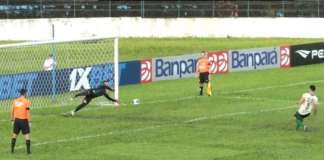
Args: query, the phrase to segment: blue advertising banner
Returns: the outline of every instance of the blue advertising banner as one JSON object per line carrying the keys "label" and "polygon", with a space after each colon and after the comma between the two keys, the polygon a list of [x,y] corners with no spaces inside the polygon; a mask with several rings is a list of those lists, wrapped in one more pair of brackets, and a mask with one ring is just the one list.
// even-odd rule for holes
{"label": "blue advertising banner", "polygon": [[18,95],[18,90],[24,87],[25,88],[29,90],[32,90],[33,88],[33,81],[36,81],[38,76],[38,74],[36,73],[27,73],[25,74],[8,75],[2,76],[0,78],[0,87],[1,85],[0,92],[0,100],[8,99],[19,96]]}
{"label": "blue advertising banner", "polygon": [[77,68],[71,69],[73,70],[67,74],[69,75],[64,77],[69,77],[68,84],[69,82],[69,91],[77,91],[81,89],[87,89],[94,88],[98,87],[103,80],[108,80],[109,83],[112,87],[114,83],[113,64],[102,64],[93,66]]}
{"label": "blue advertising banner", "polygon": [[29,96],[41,96],[50,95],[53,93],[60,93],[67,92],[69,89],[69,78],[68,76],[72,69],[61,69],[63,70],[58,70],[55,72],[55,78],[56,80],[54,86],[53,85],[53,78],[52,73],[51,71],[47,71],[35,73],[37,76],[37,78],[36,79],[32,81],[32,86],[31,88],[27,88],[29,92],[28,91]]}
{"label": "blue advertising banner", "polygon": [[[57,94],[72,91],[77,91],[81,89],[87,89],[94,88],[98,87],[103,80],[108,80],[110,85],[113,86],[114,84],[114,68],[113,64],[100,64],[87,67],[61,69],[53,71],[46,71],[25,73],[9,75],[0,75],[0,100],[11,99],[17,97],[19,89],[26,88],[29,96],[43,96]],[[140,61],[131,61],[119,63],[119,75],[120,85],[135,84],[140,83],[140,75],[141,65]],[[53,76],[55,80],[53,82]]]}
{"label": "blue advertising banner", "polygon": [[167,57],[155,58],[152,60],[153,66],[153,81],[166,80],[183,78],[188,77],[194,77],[196,74],[196,66],[197,60],[200,55],[201,54],[190,54],[192,55],[187,55],[177,56]]}
{"label": "blue advertising banner", "polygon": [[278,46],[273,48],[258,48],[250,49],[234,50],[230,50],[230,72],[237,71],[253,70],[262,69],[275,68],[279,68],[280,66],[280,59],[279,50]]}
{"label": "blue advertising banner", "polygon": [[141,70],[141,61],[131,61],[127,62],[121,62],[119,65],[119,84],[122,85],[133,84],[137,84],[141,82],[141,74],[140,76]]}

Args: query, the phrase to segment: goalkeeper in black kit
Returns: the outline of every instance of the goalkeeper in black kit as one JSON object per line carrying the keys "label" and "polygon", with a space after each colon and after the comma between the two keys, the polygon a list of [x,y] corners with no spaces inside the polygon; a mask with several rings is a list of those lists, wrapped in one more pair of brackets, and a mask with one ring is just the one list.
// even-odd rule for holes
{"label": "goalkeeper in black kit", "polygon": [[102,96],[104,96],[109,100],[113,102],[119,103],[119,100],[112,98],[106,93],[106,89],[107,90],[114,92],[114,89],[110,88],[106,79],[104,82],[103,80],[103,84],[99,85],[99,87],[93,89],[89,89],[75,95],[74,98],[78,97],[79,96],[86,96],[83,99],[81,104],[77,106],[77,108],[75,110],[71,111],[71,116],[73,116],[80,110],[90,103],[92,99]]}

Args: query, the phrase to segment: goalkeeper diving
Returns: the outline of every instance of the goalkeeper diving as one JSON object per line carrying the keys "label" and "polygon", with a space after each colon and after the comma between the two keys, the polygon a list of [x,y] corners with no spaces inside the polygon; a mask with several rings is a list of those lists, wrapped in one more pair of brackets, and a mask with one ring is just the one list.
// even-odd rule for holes
{"label": "goalkeeper diving", "polygon": [[111,101],[119,104],[120,103],[119,100],[112,98],[107,94],[106,90],[114,92],[114,89],[110,88],[107,80],[104,80],[99,86],[99,87],[93,89],[89,89],[79,93],[74,96],[74,98],[81,96],[85,96],[83,99],[81,104],[76,107],[72,112],[71,110],[71,116],[73,116],[80,110],[90,103],[92,99],[102,96],[106,97],[107,99]]}

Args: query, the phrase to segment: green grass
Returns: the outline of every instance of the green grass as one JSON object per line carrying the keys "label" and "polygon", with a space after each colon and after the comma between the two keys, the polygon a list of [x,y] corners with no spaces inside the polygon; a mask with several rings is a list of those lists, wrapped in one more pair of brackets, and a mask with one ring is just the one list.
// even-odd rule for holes
{"label": "green grass", "polygon": [[[108,100],[101,98],[95,100],[75,117],[63,117],[61,114],[73,109],[75,105],[62,106],[50,105],[32,109],[33,122],[32,127],[32,156],[26,156],[23,136],[19,136],[16,153],[12,156],[9,152],[11,129],[9,114],[7,107],[0,108],[0,155],[0,159],[103,159],[124,160],[163,160],[167,159],[180,160],[274,160],[302,160],[306,159],[323,160],[322,150],[324,142],[323,117],[324,112],[320,109],[317,117],[311,117],[305,122],[310,127],[310,132],[295,131],[295,127],[293,115],[296,110],[296,103],[303,92],[307,91],[307,86],[313,83],[318,86],[318,94],[320,101],[324,98],[324,93],[322,89],[324,85],[323,64],[286,69],[277,69],[258,71],[240,72],[213,76],[214,95],[210,97],[197,97],[197,79],[193,78],[169,81],[164,81],[141,85],[133,85],[121,87],[121,100],[124,105],[119,108],[97,105]],[[121,61],[199,52],[203,50],[220,50],[228,48],[248,48],[274,46],[286,44],[297,44],[323,41],[323,39],[317,39],[235,38],[226,39],[220,38],[170,38],[166,39],[142,38],[129,38],[120,40],[120,57]],[[13,56],[11,55],[1,60],[0,74],[10,72],[17,67],[24,65],[14,65],[11,60],[9,64],[5,63]],[[36,69],[48,53],[47,52],[35,52],[35,59],[28,62],[32,67],[28,69]],[[133,107],[131,100],[139,97],[141,104]],[[81,51],[73,51],[73,56],[80,56]],[[42,98],[31,98],[35,104]],[[75,100],[68,103],[77,104],[80,100]],[[10,67],[6,70],[2,69],[5,64]],[[48,96],[44,101],[51,101]],[[21,71],[26,68],[17,68]],[[71,97],[67,96],[66,101]]]}
{"label": "green grass", "polygon": [[120,58],[122,61],[127,60],[167,56],[181,55],[191,53],[198,53],[204,50],[207,51],[217,50],[232,49],[252,48],[261,47],[268,47],[284,45],[301,44],[305,43],[322,42],[324,41],[324,39],[286,38],[121,38],[120,41]]}
{"label": "green grass", "polygon": [[[12,48],[0,48],[0,73],[5,74],[22,73],[26,72],[43,71],[43,64],[46,58],[48,58],[49,54],[55,54],[56,59],[57,63],[57,69],[77,67],[81,67],[90,66],[94,64],[102,64],[109,63],[113,61],[113,39],[109,39],[105,40],[96,41],[76,42],[64,43],[50,44],[46,44],[27,46],[23,46]],[[19,66],[18,64],[13,62],[19,62]]]}
{"label": "green grass", "polygon": [[1,45],[6,44],[19,43],[21,41],[10,41],[0,40],[0,43]]}
{"label": "green grass", "polygon": [[[214,95],[210,97],[198,97],[197,80],[192,78],[170,81],[164,81],[143,85],[133,85],[121,87],[121,99],[124,104],[120,108],[92,105],[106,99],[100,99],[96,100],[79,113],[76,117],[64,117],[60,114],[71,110],[75,106],[70,106],[61,108],[49,106],[45,108],[32,110],[33,117],[32,136],[32,149],[33,153],[29,158],[25,153],[24,139],[20,136],[18,140],[18,149],[14,155],[9,154],[10,135],[11,129],[8,112],[0,112],[1,122],[0,132],[2,136],[0,143],[0,159],[103,159],[126,160],[163,160],[167,159],[182,160],[195,160],[199,159],[214,160],[300,160],[308,159],[320,160],[324,158],[322,151],[324,144],[323,116],[324,112],[321,108],[317,116],[312,116],[305,122],[310,128],[309,132],[296,131],[293,115],[296,110],[296,103],[302,94],[307,91],[308,84],[316,84],[318,88],[318,96],[320,100],[324,98],[324,76],[322,72],[323,64],[286,69],[277,69],[258,71],[240,72],[213,76]],[[131,105],[131,100],[138,97],[142,103],[137,106]]]}
{"label": "green grass", "polygon": [[[244,48],[267,47],[318,42],[323,42],[324,39],[308,39],[286,38],[120,38],[120,61],[134,60],[166,56],[180,55],[194,53],[198,53],[204,50],[210,51],[214,50],[235,49]],[[57,68],[66,68],[80,66],[85,66],[98,63],[106,63],[111,60],[110,55],[113,52],[112,39],[97,44],[85,43],[81,43],[59,44],[55,45],[58,64]],[[10,50],[0,49],[0,73],[4,74],[13,73],[37,71],[42,71],[42,66],[44,61],[53,50],[51,45],[41,45],[32,47],[9,49]],[[9,43],[13,43],[13,41],[0,41],[0,44]],[[21,65],[16,65],[12,62],[19,62]]]}

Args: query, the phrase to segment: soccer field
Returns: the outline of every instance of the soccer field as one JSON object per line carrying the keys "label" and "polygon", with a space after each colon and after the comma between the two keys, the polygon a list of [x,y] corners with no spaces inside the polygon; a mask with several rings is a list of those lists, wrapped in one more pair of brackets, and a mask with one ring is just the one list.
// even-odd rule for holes
{"label": "soccer field", "polygon": [[[60,114],[71,110],[75,106],[61,107],[43,106],[46,108],[33,110],[32,137],[32,154],[29,159],[103,159],[126,160],[164,160],[168,159],[177,160],[268,160],[301,160],[305,159],[320,160],[324,158],[322,151],[324,144],[324,111],[320,108],[318,115],[306,120],[306,124],[309,128],[309,132],[295,131],[295,123],[293,115],[297,107],[296,103],[303,92],[307,91],[309,84],[314,84],[318,86],[318,96],[320,100],[324,98],[322,88],[324,84],[323,65],[312,65],[308,66],[286,69],[277,69],[234,73],[212,76],[212,82],[214,89],[214,95],[210,97],[198,97],[197,80],[193,78],[170,81],[165,81],[144,85],[134,85],[121,87],[122,106],[118,107],[89,105],[75,117],[65,117]],[[1,126],[0,159],[26,159],[25,147],[23,137],[19,137],[17,145],[18,149],[14,155],[9,154],[11,128],[9,120],[9,113],[1,111],[0,115]],[[138,97],[142,103],[137,106],[131,105],[131,100]],[[97,103],[106,99],[98,99]]]}
{"label": "soccer field", "polygon": [[[12,129],[8,110],[1,108],[0,113],[0,159],[89,159],[136,160],[267,160],[302,160],[306,159],[323,160],[322,150],[324,146],[324,112],[320,105],[318,116],[308,118],[305,123],[309,128],[309,132],[295,131],[295,120],[293,116],[297,108],[296,104],[302,94],[307,91],[310,84],[314,84],[319,88],[317,93],[320,103],[324,96],[324,77],[323,70],[324,64],[285,69],[275,69],[258,71],[238,72],[212,76],[212,83],[214,90],[213,97],[198,96],[198,83],[196,78],[154,82],[150,84],[122,86],[120,90],[122,105],[118,108],[107,105],[99,105],[108,101],[104,98],[96,99],[75,117],[64,117],[62,114],[72,110],[76,106],[42,106],[42,108],[32,108],[32,156],[26,156],[24,140],[22,136],[18,137],[16,154],[11,155],[10,150],[10,140]],[[318,42],[323,39],[278,39],[266,38],[254,39],[240,38],[220,39],[204,38],[164,39],[142,38],[120,39],[120,57],[121,61],[127,60],[194,53],[204,50],[220,50],[224,49],[261,47]],[[140,99],[140,105],[133,106],[130,101],[135,98]],[[70,104],[77,104],[82,99],[76,99]],[[67,96],[67,100],[71,97]]]}
{"label": "soccer field", "polygon": [[[181,55],[193,53],[198,53],[204,50],[207,51],[216,51],[230,49],[255,48],[262,47],[270,47],[284,45],[290,45],[307,43],[322,42],[324,39],[320,39],[284,38],[120,38],[119,43],[119,53],[120,61],[136,60],[150,58],[169,56]],[[7,50],[0,47],[0,74],[11,74],[25,72],[43,71],[42,65],[50,53],[55,52],[57,61],[58,61],[57,69],[68,68],[79,66],[86,66],[92,64],[96,64],[107,63],[107,62],[111,56],[109,53],[113,53],[113,39],[107,39],[98,44],[86,44],[81,42],[69,43],[61,43],[53,45],[49,44],[11,48]],[[15,43],[14,41],[0,41],[0,44]],[[19,61],[21,65],[14,65],[14,61]],[[102,54],[103,47],[108,54]],[[55,50],[52,49],[53,46]]]}

